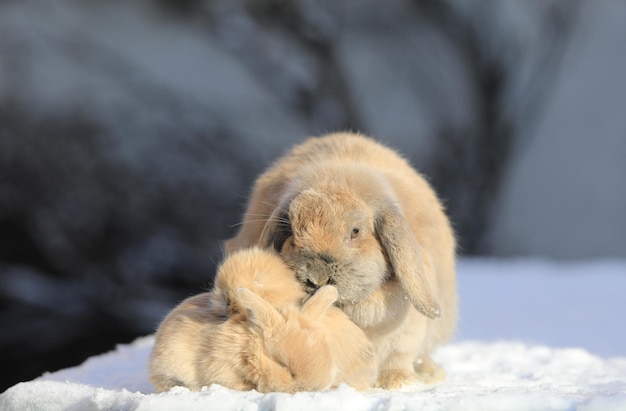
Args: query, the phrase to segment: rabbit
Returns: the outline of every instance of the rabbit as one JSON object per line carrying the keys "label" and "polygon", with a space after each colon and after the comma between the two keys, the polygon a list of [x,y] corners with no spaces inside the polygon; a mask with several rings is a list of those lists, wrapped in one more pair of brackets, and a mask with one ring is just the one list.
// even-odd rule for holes
{"label": "rabbit", "polygon": [[212,303],[216,305],[215,310],[224,316],[228,316],[243,311],[236,296],[238,288],[246,288],[260,296],[274,306],[279,308],[289,304],[299,304],[307,295],[302,288],[291,270],[279,256],[272,250],[266,250],[256,247],[251,247],[232,254],[219,265],[214,282],[214,299]]}
{"label": "rabbit", "polygon": [[337,297],[337,290],[332,285],[321,288],[300,307],[293,304],[278,309],[255,293],[245,288],[238,288],[236,297],[243,310],[224,320],[221,314],[213,311],[209,303],[213,296],[208,292],[191,297],[184,301],[167,316],[158,329],[149,365],[151,380],[159,393],[179,384],[195,391],[214,383],[233,389],[266,392],[282,391],[287,392],[323,390],[344,382],[362,391],[373,384],[377,373],[373,348],[364,333],[348,319],[346,315],[333,304]]}
{"label": "rabbit", "polygon": [[224,243],[226,254],[252,246],[275,248],[309,294],[327,283],[338,289],[337,305],[365,332],[375,348],[379,371],[377,386],[392,389],[416,382],[435,383],[445,378],[445,373],[430,357],[435,347],[453,337],[457,315],[456,262],[456,239],[449,220],[435,192],[424,178],[397,152],[368,137],[352,133],[336,133],[307,140],[296,146],[267,169],[255,182],[242,224],[236,235]]}

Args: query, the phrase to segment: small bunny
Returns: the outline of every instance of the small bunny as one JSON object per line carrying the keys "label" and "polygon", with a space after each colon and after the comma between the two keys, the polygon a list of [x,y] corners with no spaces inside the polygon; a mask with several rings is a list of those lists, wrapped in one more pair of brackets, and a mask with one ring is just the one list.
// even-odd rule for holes
{"label": "small bunny", "polygon": [[150,361],[151,380],[159,392],[180,384],[193,390],[215,383],[234,389],[244,390],[255,389],[262,392],[279,391],[291,392],[321,390],[343,383],[362,390],[371,386],[376,378],[376,363],[372,346],[363,332],[339,309],[333,305],[337,298],[337,291],[333,286],[324,287],[301,304],[304,293],[292,273],[274,252],[253,248],[235,253],[227,258],[218,269],[214,290],[188,298],[167,315],[159,327]]}
{"label": "small bunny", "polygon": [[254,293],[244,288],[238,290],[238,299],[245,312],[236,314],[226,320],[209,309],[210,292],[188,298],[172,311],[159,327],[149,364],[151,380],[159,393],[177,385],[196,390],[214,383],[233,389],[242,390],[256,389],[260,392],[274,392],[319,391],[344,383],[361,390],[371,387],[376,377],[375,357],[371,345],[361,330],[333,305],[337,294],[333,286],[322,288],[300,307],[286,306],[280,311]]}
{"label": "small bunny", "polygon": [[425,179],[410,166],[399,154],[369,138],[352,133],[339,133],[306,140],[277,161],[257,179],[240,229],[236,236],[225,243],[227,253],[257,245],[275,249],[286,262],[307,292],[312,293],[325,284],[334,285],[338,291],[337,305],[366,333],[375,348],[379,370],[377,385],[384,388],[396,388],[415,381],[436,382],[446,375],[429,357],[435,347],[450,338],[455,328],[457,313],[455,258],[456,243],[450,223],[436,195]]}

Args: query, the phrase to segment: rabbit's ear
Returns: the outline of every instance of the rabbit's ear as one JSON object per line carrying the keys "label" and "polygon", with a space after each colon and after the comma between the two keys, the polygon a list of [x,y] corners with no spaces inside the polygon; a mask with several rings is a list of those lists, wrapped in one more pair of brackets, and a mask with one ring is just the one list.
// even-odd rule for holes
{"label": "rabbit's ear", "polygon": [[440,310],[439,305],[434,296],[433,290],[435,286],[435,274],[432,269],[430,261],[422,252],[415,236],[401,212],[396,205],[388,205],[376,215],[375,228],[381,243],[386,252],[394,272],[415,308],[424,315],[432,319],[440,317]]}
{"label": "rabbit's ear", "polygon": [[279,312],[268,302],[261,297],[246,288],[239,288],[237,291],[238,297],[241,304],[247,311],[248,322],[260,331],[275,327],[282,322],[283,319]]}
{"label": "rabbit's ear", "polygon": [[337,299],[338,293],[336,288],[331,285],[327,285],[320,288],[306,301],[302,307],[302,313],[312,318],[317,319],[323,316],[334,303]]}

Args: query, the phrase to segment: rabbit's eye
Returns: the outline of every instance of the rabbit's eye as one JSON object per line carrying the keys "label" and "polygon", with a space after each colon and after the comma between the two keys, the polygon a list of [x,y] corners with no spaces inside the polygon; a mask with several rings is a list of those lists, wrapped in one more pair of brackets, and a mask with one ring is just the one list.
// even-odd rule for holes
{"label": "rabbit's eye", "polygon": [[306,279],[305,284],[304,284],[308,293],[311,293],[315,291],[321,287],[309,279]]}
{"label": "rabbit's eye", "polygon": [[355,239],[359,237],[361,233],[361,231],[360,229],[355,227],[355,228],[352,229],[350,236],[351,239]]}
{"label": "rabbit's eye", "polygon": [[295,375],[294,371],[290,369],[284,361],[278,360],[277,362],[280,367],[281,367],[290,374],[292,378],[295,378]]}

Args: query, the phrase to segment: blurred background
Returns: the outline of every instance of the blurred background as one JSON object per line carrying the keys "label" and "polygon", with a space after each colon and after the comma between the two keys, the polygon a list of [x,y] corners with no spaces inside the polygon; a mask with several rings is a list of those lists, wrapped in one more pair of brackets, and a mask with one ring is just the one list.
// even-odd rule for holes
{"label": "blurred background", "polygon": [[210,288],[216,263],[221,259],[220,241],[234,235],[253,180],[272,160],[306,137],[339,130],[362,131],[401,151],[429,178],[444,201],[458,233],[462,256],[528,257],[575,260],[626,257],[626,3],[618,1],[540,0],[533,1],[471,0],[134,0],[1,0],[0,9],[0,390],[50,371],[79,364],[88,357],[153,332],[163,316],[182,298]]}

